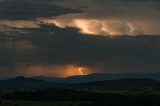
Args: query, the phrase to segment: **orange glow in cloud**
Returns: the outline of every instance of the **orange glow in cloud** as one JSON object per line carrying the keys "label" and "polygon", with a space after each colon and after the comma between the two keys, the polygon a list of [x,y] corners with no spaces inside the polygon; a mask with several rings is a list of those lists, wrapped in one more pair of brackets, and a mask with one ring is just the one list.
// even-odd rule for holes
{"label": "orange glow in cloud", "polygon": [[[67,65],[65,66],[33,66],[26,69],[27,68],[23,68],[19,69],[19,73],[20,75],[33,76],[49,76],[53,77],[51,76],[61,77],[65,77],[77,75],[82,75],[89,74],[89,70],[90,71],[88,68],[84,67],[80,67],[72,65]],[[25,70],[23,71],[20,70]]]}
{"label": "orange glow in cloud", "polygon": [[81,75],[85,75],[84,74],[82,70],[84,69],[80,68],[78,69]]}
{"label": "orange glow in cloud", "polygon": [[[94,24],[93,23],[91,24],[91,21],[88,20],[80,20],[80,19],[76,19],[76,20],[74,20],[74,22],[73,22],[76,27],[80,28],[82,30],[80,32],[85,34],[93,34],[94,35],[98,34],[97,30],[95,30],[95,25],[94,24],[96,24],[96,21],[94,22]],[[94,26],[93,25],[94,25]],[[98,26],[98,25],[97,26]],[[91,27],[92,26],[92,27]]]}
{"label": "orange glow in cloud", "polygon": [[142,31],[141,26],[136,24],[137,23],[127,21],[125,20],[117,20],[107,19],[109,20],[101,19],[91,19],[75,18],[58,18],[58,17],[55,19],[50,19],[42,20],[46,23],[48,23],[56,25],[56,26],[61,28],[70,27],[75,27],[80,29],[80,33],[84,34],[95,35],[101,35],[105,36],[110,35],[116,36],[125,35],[135,35],[144,33],[140,31]]}
{"label": "orange glow in cloud", "polygon": [[67,68],[63,71],[66,75],[67,76],[79,75],[83,75],[88,74],[89,70],[88,68],[84,67],[78,67],[71,65],[69,65],[68,68]]}

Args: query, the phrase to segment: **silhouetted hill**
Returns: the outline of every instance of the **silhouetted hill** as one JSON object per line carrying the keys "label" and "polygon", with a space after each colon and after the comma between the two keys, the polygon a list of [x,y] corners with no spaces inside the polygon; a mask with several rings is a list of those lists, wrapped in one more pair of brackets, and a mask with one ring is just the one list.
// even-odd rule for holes
{"label": "silhouetted hill", "polygon": [[65,78],[49,77],[35,77],[35,78],[44,80],[52,82],[56,82],[71,83],[83,83],[97,81],[111,80],[120,79],[136,78],[139,79],[152,79],[159,80],[160,82],[160,73],[128,73],[114,74],[110,74],[100,73],[102,74],[98,73],[94,73],[96,74],[91,74],[82,76],[80,75],[76,76],[72,76]]}
{"label": "silhouetted hill", "polygon": [[33,77],[33,78],[42,80],[50,82],[63,82],[63,78],[56,77],[52,77],[40,76],[36,76],[38,77]]}
{"label": "silhouetted hill", "polygon": [[17,91],[34,90],[39,89],[39,90],[43,89],[52,88],[74,89],[75,90],[90,90],[94,91],[95,90],[102,91],[113,90],[111,91],[126,90],[159,90],[160,88],[160,82],[156,80],[152,79],[140,79],[134,78],[120,79],[112,80],[96,81],[81,83],[75,83],[69,84],[57,82],[51,82],[39,79],[33,78],[17,77],[15,78],[14,78],[6,80],[0,80],[0,91]]}
{"label": "silhouetted hill", "polygon": [[54,82],[49,82],[42,80],[33,78],[17,77],[15,78],[14,78],[6,80],[0,80],[0,90],[3,91],[18,90],[26,90],[37,89],[41,89],[55,87],[61,87],[65,85],[65,84]]}
{"label": "silhouetted hill", "polygon": [[160,87],[160,82],[156,80],[150,79],[136,79],[133,78],[129,79],[122,79],[112,80],[102,81],[98,81],[86,83],[75,84],[73,87],[74,88],[88,90],[158,90]]}

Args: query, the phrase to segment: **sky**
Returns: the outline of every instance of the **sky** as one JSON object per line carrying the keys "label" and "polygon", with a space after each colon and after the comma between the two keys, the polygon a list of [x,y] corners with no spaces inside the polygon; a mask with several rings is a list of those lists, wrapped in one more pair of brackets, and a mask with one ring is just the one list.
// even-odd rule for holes
{"label": "sky", "polygon": [[92,73],[122,73],[145,72],[152,72],[150,73],[160,72],[160,29],[160,0],[0,0],[0,78],[19,76],[44,76],[65,77],[75,75],[84,75]]}

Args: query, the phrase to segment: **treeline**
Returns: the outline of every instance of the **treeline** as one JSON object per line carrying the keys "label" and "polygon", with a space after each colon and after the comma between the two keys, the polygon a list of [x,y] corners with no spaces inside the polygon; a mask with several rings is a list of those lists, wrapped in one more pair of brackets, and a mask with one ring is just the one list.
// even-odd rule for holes
{"label": "treeline", "polygon": [[68,89],[48,89],[44,90],[31,91],[21,92],[17,92],[5,94],[1,95],[1,99],[6,100],[18,101],[22,100],[27,101],[41,101],[45,102],[64,101],[79,102],[79,105],[82,106],[121,106],[119,105],[126,106],[160,106],[160,95],[155,95],[146,93],[132,94],[127,95],[123,94],[104,93],[92,92],[83,91],[79,91]]}

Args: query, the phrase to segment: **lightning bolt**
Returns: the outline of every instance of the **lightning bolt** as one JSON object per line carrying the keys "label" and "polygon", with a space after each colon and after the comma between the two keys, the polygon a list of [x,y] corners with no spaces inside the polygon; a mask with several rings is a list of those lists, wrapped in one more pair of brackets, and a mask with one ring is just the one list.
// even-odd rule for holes
{"label": "lightning bolt", "polygon": [[82,70],[84,69],[80,68],[78,70],[80,74],[80,75],[84,75]]}

